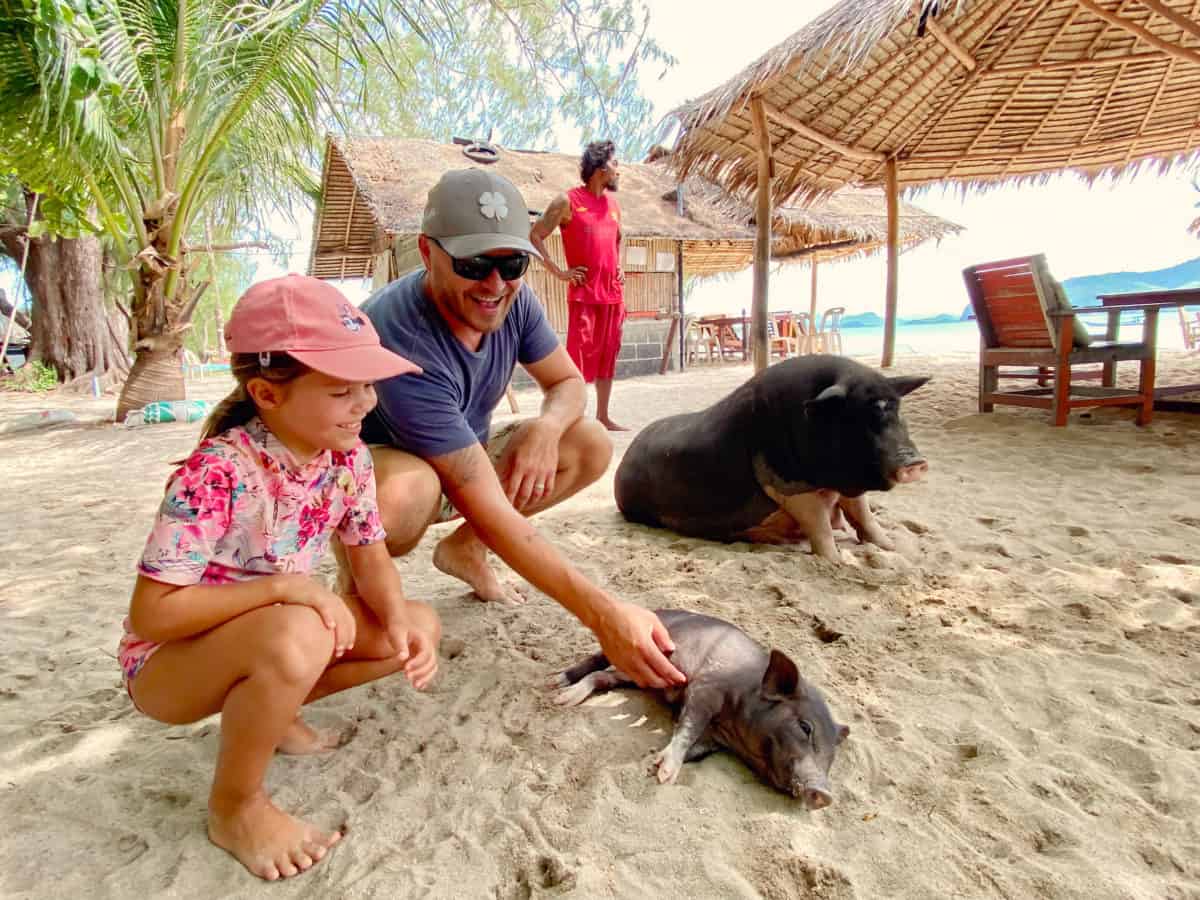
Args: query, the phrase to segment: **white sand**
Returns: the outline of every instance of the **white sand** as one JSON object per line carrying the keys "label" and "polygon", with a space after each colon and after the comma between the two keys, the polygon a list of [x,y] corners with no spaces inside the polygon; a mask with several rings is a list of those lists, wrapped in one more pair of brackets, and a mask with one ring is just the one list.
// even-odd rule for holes
{"label": "white sand", "polygon": [[[0,499],[0,634],[0,897],[25,897],[370,897],[519,898],[535,896],[705,898],[1200,897],[1200,416],[1160,414],[1148,430],[1134,427],[1129,411],[1100,412],[1055,430],[1039,410],[974,414],[975,368],[966,358],[904,361],[899,372],[932,371],[937,380],[905,401],[912,435],[932,464],[928,480],[875,498],[899,551],[843,544],[848,563],[836,568],[797,548],[718,545],[624,524],[612,502],[612,476],[540,519],[544,529],[589,576],[626,598],[648,606],[680,606],[719,615],[792,654],[853,732],[834,767],[835,805],[813,814],[757,782],[740,762],[724,753],[687,767],[675,787],[647,778],[649,757],[670,735],[670,716],[648,696],[629,690],[573,711],[556,708],[541,685],[548,674],[594,649],[589,634],[541,594],[523,608],[482,606],[429,564],[435,531],[400,565],[410,594],[438,607],[448,636],[466,643],[425,696],[395,679],[328,699],[311,709],[318,725],[357,724],[355,740],[332,757],[276,759],[269,780],[280,804],[327,827],[349,822],[349,837],[311,873],[266,889],[204,837],[205,804],[217,743],[217,721],[169,729],[138,715],[126,698],[113,656],[137,558],[171,461],[191,450],[197,425],[158,425],[131,432],[96,424],[0,438],[6,476]],[[632,426],[709,404],[748,377],[746,367],[726,366],[617,383],[614,411]],[[1175,355],[1162,360],[1159,381],[1200,380],[1200,358]],[[44,398],[0,394],[0,425],[47,404]],[[112,402],[53,397],[95,421]],[[224,384],[209,380],[199,394],[216,397]]]}

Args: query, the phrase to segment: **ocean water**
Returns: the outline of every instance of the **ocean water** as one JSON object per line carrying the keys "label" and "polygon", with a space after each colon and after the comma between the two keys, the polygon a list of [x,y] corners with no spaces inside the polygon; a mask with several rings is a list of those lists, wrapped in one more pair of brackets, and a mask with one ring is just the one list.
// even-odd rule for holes
{"label": "ocean water", "polygon": [[[921,356],[955,354],[975,354],[979,347],[979,330],[974,320],[941,324],[917,325],[899,325],[896,332],[895,351],[897,356]],[[847,355],[861,357],[877,357],[882,353],[883,339],[883,327],[856,327],[842,329],[843,352]],[[1157,344],[1160,349],[1184,350],[1183,336],[1175,310],[1165,310],[1160,315]],[[1140,324],[1122,324],[1121,338],[1136,340],[1141,334]],[[1089,331],[1098,337],[1103,335],[1104,323],[1087,321]]]}

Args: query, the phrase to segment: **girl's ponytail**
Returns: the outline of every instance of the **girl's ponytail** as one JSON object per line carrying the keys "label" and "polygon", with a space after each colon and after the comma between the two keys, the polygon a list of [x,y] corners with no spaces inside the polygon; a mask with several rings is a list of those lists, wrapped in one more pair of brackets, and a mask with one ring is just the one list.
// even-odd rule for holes
{"label": "girl's ponytail", "polygon": [[204,423],[200,437],[201,441],[214,437],[234,427],[246,424],[257,414],[257,410],[244,385],[240,384],[214,408]]}
{"label": "girl's ponytail", "polygon": [[309,372],[308,368],[285,353],[273,352],[268,354],[250,353],[233,353],[231,359],[231,372],[238,383],[235,389],[216,406],[205,421],[201,435],[201,441],[214,437],[230,429],[247,423],[259,413],[247,390],[247,385],[253,378],[261,378],[276,384],[285,384]]}

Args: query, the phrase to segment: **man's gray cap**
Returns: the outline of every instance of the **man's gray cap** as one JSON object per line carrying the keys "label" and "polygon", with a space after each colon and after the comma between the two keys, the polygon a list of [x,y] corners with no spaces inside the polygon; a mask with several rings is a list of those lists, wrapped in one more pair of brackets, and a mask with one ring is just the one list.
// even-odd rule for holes
{"label": "man's gray cap", "polygon": [[422,223],[422,233],[437,240],[447,253],[458,258],[470,257],[496,250],[511,249],[527,252],[541,259],[541,255],[529,240],[531,225],[526,204],[518,189],[506,178],[482,168],[469,168],[446,172],[429,192]]}

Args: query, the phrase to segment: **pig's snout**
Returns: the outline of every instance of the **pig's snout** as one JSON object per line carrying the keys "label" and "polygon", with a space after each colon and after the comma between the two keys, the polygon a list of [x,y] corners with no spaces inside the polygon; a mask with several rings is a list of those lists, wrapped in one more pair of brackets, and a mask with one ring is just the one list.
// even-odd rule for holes
{"label": "pig's snout", "polygon": [[899,467],[893,472],[892,477],[893,482],[903,484],[918,481],[927,473],[929,466],[925,460],[918,460],[918,461],[905,465]]}
{"label": "pig's snout", "polygon": [[806,783],[797,781],[794,785],[793,795],[804,802],[806,809],[815,810],[823,809],[831,805],[833,801],[833,797],[829,783],[825,778],[820,778]]}
{"label": "pig's snout", "polygon": [[802,797],[803,801],[807,809],[812,810],[817,810],[825,808],[831,805],[833,801],[832,793],[820,787],[811,786],[803,788]]}

